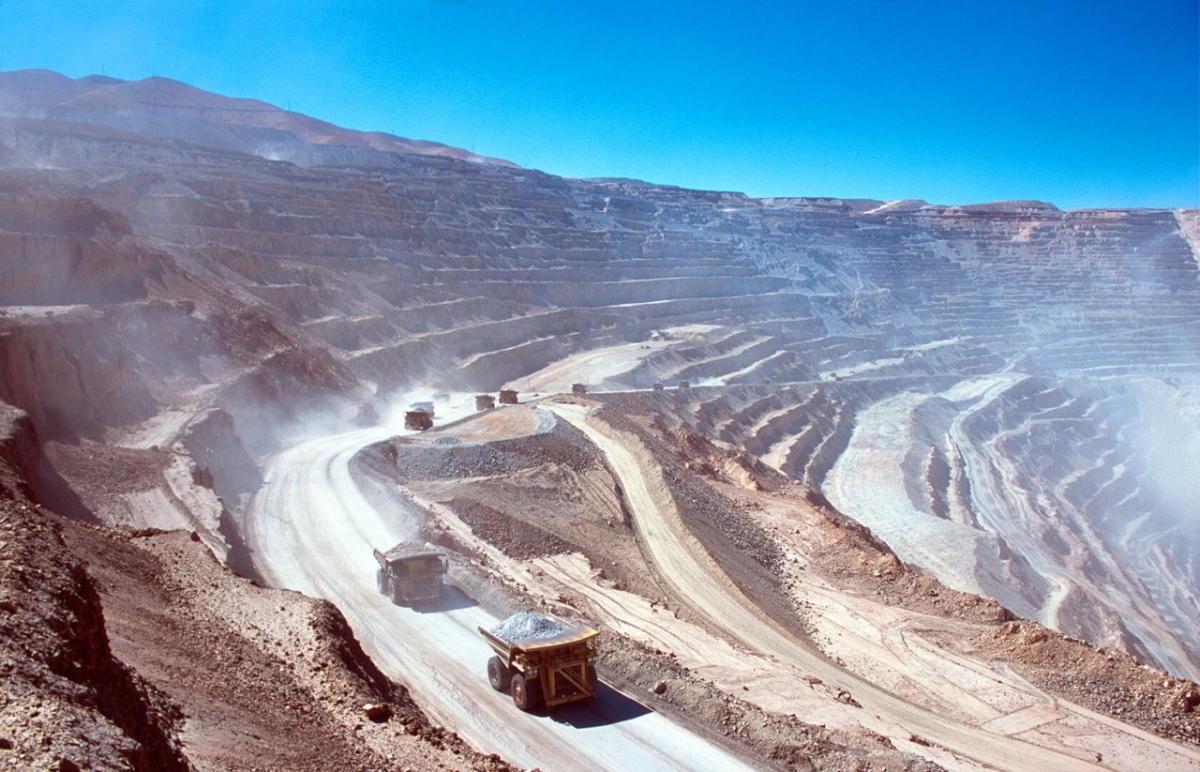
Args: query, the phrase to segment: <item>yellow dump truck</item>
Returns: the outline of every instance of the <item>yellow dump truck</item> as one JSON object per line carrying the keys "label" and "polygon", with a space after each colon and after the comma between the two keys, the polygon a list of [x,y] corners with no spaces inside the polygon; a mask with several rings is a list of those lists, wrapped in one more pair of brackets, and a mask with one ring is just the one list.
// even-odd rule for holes
{"label": "yellow dump truck", "polygon": [[543,705],[548,708],[564,704],[593,698],[597,690],[597,680],[592,660],[591,641],[599,634],[594,628],[568,622],[551,615],[534,612],[519,612],[489,629],[480,626],[478,630],[496,654],[487,661],[487,676],[492,687],[498,691],[508,691],[519,710],[528,711]]}
{"label": "yellow dump truck", "polygon": [[384,552],[373,550],[374,556],[379,565],[377,573],[378,588],[382,594],[391,598],[396,604],[409,605],[440,599],[443,589],[443,579],[448,567],[445,557],[430,546],[401,543]]}

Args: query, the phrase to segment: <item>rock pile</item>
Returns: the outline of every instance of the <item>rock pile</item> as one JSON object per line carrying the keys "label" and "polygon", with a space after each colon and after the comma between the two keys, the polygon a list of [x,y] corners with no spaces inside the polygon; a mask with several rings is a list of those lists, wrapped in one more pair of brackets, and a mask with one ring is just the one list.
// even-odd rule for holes
{"label": "rock pile", "polygon": [[1185,679],[1178,679],[1139,663],[1127,654],[1066,637],[1027,620],[1013,620],[997,626],[976,638],[972,643],[982,651],[1011,659],[1022,676],[1086,706],[1103,712],[1175,741],[1200,745],[1200,686]]}
{"label": "rock pile", "polygon": [[526,611],[514,614],[490,629],[492,633],[503,640],[515,643],[528,643],[548,641],[563,635],[572,630],[572,626],[556,618],[539,613]]}

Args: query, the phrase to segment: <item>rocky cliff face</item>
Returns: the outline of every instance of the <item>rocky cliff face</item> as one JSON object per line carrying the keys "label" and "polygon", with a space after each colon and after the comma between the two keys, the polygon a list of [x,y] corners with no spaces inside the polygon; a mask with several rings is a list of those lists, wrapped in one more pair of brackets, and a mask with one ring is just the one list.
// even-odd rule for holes
{"label": "rocky cliff face", "polygon": [[0,472],[4,473],[0,481],[0,495],[12,500],[31,501],[33,494],[31,482],[38,479],[39,473],[41,450],[31,422],[24,412],[0,402]]}
{"label": "rocky cliff face", "polygon": [[181,716],[176,707],[112,655],[96,584],[64,543],[59,531],[37,507],[8,497],[0,498],[0,641],[0,669],[4,674],[4,688],[0,693],[0,764],[8,768],[49,768],[65,770],[88,768],[190,770],[175,735]]}
{"label": "rocky cliff face", "polygon": [[[253,479],[208,458],[186,415],[220,409],[249,454],[262,454],[319,416],[348,420],[364,402],[384,407],[391,395],[415,383],[462,389],[535,388],[533,375],[585,350],[632,345],[628,366],[578,375],[617,389],[688,378],[697,387],[663,408],[673,419],[712,439],[736,445],[813,489],[889,543],[901,558],[924,565],[953,587],[983,593],[1067,633],[1126,649],[1181,674],[1200,674],[1193,620],[1200,608],[1196,526],[1187,471],[1199,459],[1200,287],[1195,212],[1132,210],[1065,211],[1028,201],[969,206],[831,199],[759,199],[618,180],[577,180],[283,122],[263,106],[241,114],[233,101],[157,81],[130,84],[16,73],[0,84],[0,234],[0,364],[0,397],[24,410],[44,437],[69,445],[160,446],[211,472],[226,509]],[[85,481],[62,453],[54,471]]]}

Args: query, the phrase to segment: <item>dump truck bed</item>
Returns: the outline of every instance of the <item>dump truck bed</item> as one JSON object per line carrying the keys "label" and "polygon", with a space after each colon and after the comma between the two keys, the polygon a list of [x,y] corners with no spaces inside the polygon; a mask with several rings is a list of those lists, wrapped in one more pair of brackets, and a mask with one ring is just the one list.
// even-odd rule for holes
{"label": "dump truck bed", "polygon": [[479,625],[478,629],[481,634],[498,653],[508,653],[517,651],[528,652],[543,651],[560,647],[564,647],[589,640],[599,635],[598,631],[592,628],[581,626],[570,634],[566,634],[543,640],[507,640],[502,638],[486,628]]}
{"label": "dump truck bed", "polygon": [[425,557],[441,557],[442,553],[438,550],[426,545],[406,543],[400,543],[385,551],[373,550],[373,555],[382,568],[387,564],[394,561]]}
{"label": "dump truck bed", "polygon": [[480,633],[496,650],[533,652],[568,646],[589,640],[599,634],[597,630],[588,626],[567,622],[551,615],[527,612],[513,616],[490,629],[479,626]]}
{"label": "dump truck bed", "polygon": [[447,572],[448,566],[445,557],[437,550],[425,544],[401,543],[384,552],[373,550],[373,555],[379,565],[377,579],[379,591],[388,596],[396,603],[410,603],[438,599],[443,593],[443,575]]}

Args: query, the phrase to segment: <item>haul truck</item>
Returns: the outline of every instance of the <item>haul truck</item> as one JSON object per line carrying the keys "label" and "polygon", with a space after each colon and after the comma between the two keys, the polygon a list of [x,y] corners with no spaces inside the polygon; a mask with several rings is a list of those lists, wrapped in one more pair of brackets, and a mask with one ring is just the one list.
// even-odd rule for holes
{"label": "haul truck", "polygon": [[424,431],[433,427],[434,410],[434,402],[424,401],[426,402],[415,402],[410,405],[409,409],[405,414],[405,429]]}
{"label": "haul truck", "polygon": [[478,630],[496,654],[487,661],[487,673],[490,685],[498,691],[509,691],[515,705],[525,712],[543,705],[548,708],[572,702],[593,698],[597,690],[597,679],[592,661],[591,642],[599,633],[591,627],[570,623],[550,615],[533,612],[521,612],[490,629],[480,626]]}
{"label": "haul truck", "polygon": [[373,554],[380,567],[377,573],[379,590],[399,605],[412,605],[420,602],[440,599],[443,588],[443,577],[447,570],[447,562],[441,553],[428,546],[401,543],[384,552],[373,550]]}

